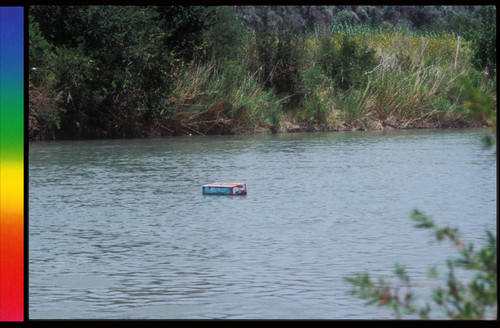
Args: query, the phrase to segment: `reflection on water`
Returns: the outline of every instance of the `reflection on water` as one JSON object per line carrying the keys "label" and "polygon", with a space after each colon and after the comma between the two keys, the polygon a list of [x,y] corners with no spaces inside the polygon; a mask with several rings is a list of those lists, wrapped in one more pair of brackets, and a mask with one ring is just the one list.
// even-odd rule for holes
{"label": "reflection on water", "polygon": [[[344,277],[366,270],[383,277],[391,275],[396,262],[405,264],[416,280],[428,280],[427,268],[443,264],[454,252],[450,245],[434,242],[431,232],[413,228],[409,215],[415,207],[433,216],[437,224],[457,226],[471,243],[481,241],[486,230],[496,230],[496,163],[491,151],[483,150],[481,143],[482,130],[446,130],[442,131],[408,131],[294,134],[259,136],[185,137],[154,139],[44,142],[29,144],[29,318],[114,319],[140,318],[179,319],[231,318],[270,319],[392,319],[390,310],[373,306],[364,306],[364,301],[352,296]],[[201,185],[218,181],[245,182],[249,191],[247,196],[203,196]]]}

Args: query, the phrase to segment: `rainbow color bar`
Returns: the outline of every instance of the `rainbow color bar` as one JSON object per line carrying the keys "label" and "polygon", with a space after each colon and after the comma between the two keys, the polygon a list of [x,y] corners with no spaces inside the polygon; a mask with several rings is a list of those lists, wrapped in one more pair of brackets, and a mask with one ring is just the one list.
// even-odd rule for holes
{"label": "rainbow color bar", "polygon": [[0,321],[24,321],[24,65],[24,7],[0,7]]}

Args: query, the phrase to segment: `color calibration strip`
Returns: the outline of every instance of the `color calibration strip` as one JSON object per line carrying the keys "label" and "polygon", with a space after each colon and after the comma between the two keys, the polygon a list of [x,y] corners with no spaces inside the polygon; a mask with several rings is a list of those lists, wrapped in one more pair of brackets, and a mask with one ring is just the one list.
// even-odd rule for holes
{"label": "color calibration strip", "polygon": [[24,70],[24,7],[0,7],[0,321],[24,321]]}

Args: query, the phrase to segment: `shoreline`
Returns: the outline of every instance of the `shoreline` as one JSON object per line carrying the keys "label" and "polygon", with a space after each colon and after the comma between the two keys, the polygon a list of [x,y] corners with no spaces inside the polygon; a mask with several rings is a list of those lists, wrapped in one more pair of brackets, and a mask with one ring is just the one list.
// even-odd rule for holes
{"label": "shoreline", "polygon": [[[496,67],[488,50],[472,41],[482,35],[488,35],[483,47],[493,46],[491,34],[494,25],[486,18],[497,14],[492,5],[476,16],[484,18],[485,23],[466,38],[456,34],[451,26],[443,26],[434,32],[421,29],[421,25],[409,28],[383,23],[335,21],[323,30],[318,29],[297,31],[288,24],[280,25],[275,32],[267,20],[258,31],[242,24],[242,19],[227,7],[217,7],[213,21],[204,21],[194,37],[184,44],[183,37],[166,33],[165,27],[180,31],[185,29],[169,19],[175,16],[198,24],[201,7],[193,11],[177,12],[175,8],[153,7],[146,9],[89,6],[67,9],[71,15],[49,7],[35,6],[30,13],[30,42],[28,87],[27,140],[146,138],[183,135],[236,135],[303,132],[476,127],[496,123],[496,118],[473,112],[480,107],[496,112]],[[101,23],[78,29],[72,22],[86,21],[92,17]],[[267,12],[254,13],[257,17],[267,17]],[[122,20],[125,12],[134,20]],[[63,39],[55,37],[60,33],[67,34]]]}
{"label": "shoreline", "polygon": [[87,140],[115,140],[138,139],[148,139],[174,137],[199,136],[249,136],[290,134],[301,133],[335,132],[380,131],[407,131],[430,130],[474,129],[482,129],[486,130],[492,128],[486,124],[475,124],[471,122],[460,122],[463,124],[453,124],[437,126],[425,125],[406,127],[397,127],[389,125],[376,125],[380,128],[340,128],[327,127],[321,128],[309,126],[304,123],[298,123],[286,121],[285,126],[276,131],[276,129],[262,127],[253,129],[252,131],[229,133],[210,134],[194,133],[171,134],[165,133],[154,133],[138,136],[123,136],[125,137],[103,135],[99,136],[79,137],[67,137],[61,136],[57,138],[28,138],[28,142],[62,141]]}

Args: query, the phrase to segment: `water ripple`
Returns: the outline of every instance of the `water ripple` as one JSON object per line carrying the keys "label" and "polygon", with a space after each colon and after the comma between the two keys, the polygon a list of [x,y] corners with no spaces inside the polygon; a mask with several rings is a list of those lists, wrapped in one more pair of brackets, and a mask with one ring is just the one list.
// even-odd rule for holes
{"label": "water ripple", "polygon": [[[255,319],[382,319],[391,318],[391,312],[383,308],[363,306],[364,302],[350,295],[344,277],[367,269],[380,276],[391,276],[395,262],[406,264],[419,279],[427,279],[427,267],[444,262],[454,248],[433,242],[428,232],[413,228],[408,217],[415,206],[432,215],[440,225],[458,226],[473,243],[482,240],[485,230],[496,230],[496,165],[480,147],[481,130],[450,130],[446,131],[413,131],[297,134],[289,135],[208,137],[37,143],[30,144],[29,185],[29,318],[99,319],[156,318],[163,319],[208,318]],[[201,196],[201,185],[217,181],[239,181],[247,183],[249,195],[241,197]]]}

